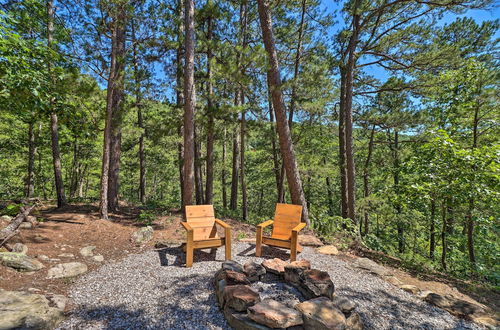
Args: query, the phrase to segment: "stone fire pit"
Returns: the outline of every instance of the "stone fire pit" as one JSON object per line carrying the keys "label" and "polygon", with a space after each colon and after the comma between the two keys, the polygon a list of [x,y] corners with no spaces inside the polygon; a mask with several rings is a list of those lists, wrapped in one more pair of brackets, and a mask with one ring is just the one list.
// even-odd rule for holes
{"label": "stone fire pit", "polygon": [[306,260],[301,260],[290,263],[276,258],[263,261],[261,265],[252,261],[242,265],[234,261],[227,261],[222,264],[222,268],[216,273],[214,280],[217,300],[228,322],[234,329],[245,330],[278,328],[279,329],[303,329],[310,330],[337,329],[360,330],[364,328],[359,314],[355,311],[356,305],[347,299],[334,295],[334,285],[327,272],[311,268],[310,262]]}

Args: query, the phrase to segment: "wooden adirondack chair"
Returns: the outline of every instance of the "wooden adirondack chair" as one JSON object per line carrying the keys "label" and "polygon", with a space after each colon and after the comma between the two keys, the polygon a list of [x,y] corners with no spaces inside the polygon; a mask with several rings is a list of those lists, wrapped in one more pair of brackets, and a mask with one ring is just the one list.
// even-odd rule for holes
{"label": "wooden adirondack chair", "polygon": [[[262,223],[257,226],[256,249],[256,256],[261,256],[261,248],[262,244],[278,247],[290,249],[290,261],[296,261],[297,252],[301,252],[302,248],[298,242],[298,232],[304,228],[306,224],[301,222],[302,206],[298,205],[285,204],[277,203],[275,213],[274,220],[269,220]],[[273,224],[273,227],[271,237],[267,237],[263,236],[263,232],[264,228]]]}
{"label": "wooden adirondack chair", "polygon": [[[185,246],[186,258],[186,267],[191,267],[193,262],[194,249],[215,248],[225,245],[225,259],[227,260],[231,259],[231,227],[219,219],[215,219],[213,205],[191,205],[193,206],[185,206],[186,222],[180,222],[187,231],[187,241]],[[224,228],[225,233],[225,237],[218,237],[216,225],[219,225]]]}

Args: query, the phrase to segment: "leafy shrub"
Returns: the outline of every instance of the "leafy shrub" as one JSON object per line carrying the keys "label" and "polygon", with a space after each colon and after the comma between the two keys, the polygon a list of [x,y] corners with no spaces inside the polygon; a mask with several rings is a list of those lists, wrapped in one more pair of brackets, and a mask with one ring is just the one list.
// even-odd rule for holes
{"label": "leafy shrub", "polygon": [[10,204],[5,207],[5,208],[1,210],[1,215],[15,216],[20,213],[21,205],[15,204]]}
{"label": "leafy shrub", "polygon": [[137,218],[137,221],[143,224],[148,226],[151,225],[156,218],[156,214],[152,212],[144,210],[141,210],[141,211]]}

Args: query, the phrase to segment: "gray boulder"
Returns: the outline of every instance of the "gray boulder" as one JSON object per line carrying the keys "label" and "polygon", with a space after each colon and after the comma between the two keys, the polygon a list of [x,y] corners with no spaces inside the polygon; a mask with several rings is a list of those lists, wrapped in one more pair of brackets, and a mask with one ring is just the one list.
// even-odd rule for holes
{"label": "gray boulder", "polygon": [[45,267],[40,261],[21,253],[13,252],[0,252],[0,263],[5,266],[15,269],[21,272],[26,272],[37,271]]}
{"label": "gray boulder", "polygon": [[63,313],[60,309],[49,306],[49,301],[42,295],[18,291],[7,291],[0,288],[0,329],[54,329],[63,318]]}
{"label": "gray boulder", "polygon": [[154,232],[152,227],[151,226],[147,226],[140,229],[133,233],[131,238],[133,242],[140,245],[141,244],[147,243],[149,241],[153,238],[153,234]]}
{"label": "gray boulder", "polygon": [[48,274],[47,279],[63,278],[72,277],[80,275],[88,271],[87,265],[79,262],[70,262],[68,263],[58,264],[48,270]]}

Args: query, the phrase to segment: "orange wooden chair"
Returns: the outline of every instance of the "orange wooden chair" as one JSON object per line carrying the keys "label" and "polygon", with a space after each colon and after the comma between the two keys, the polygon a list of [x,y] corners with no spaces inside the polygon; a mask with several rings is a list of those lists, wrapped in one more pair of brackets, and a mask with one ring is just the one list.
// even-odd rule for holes
{"label": "orange wooden chair", "polygon": [[[231,227],[219,219],[215,219],[213,205],[193,205],[185,207],[186,222],[180,222],[187,231],[187,241],[184,248],[186,253],[186,267],[191,267],[193,262],[194,249],[215,248],[225,245],[225,260],[231,260]],[[225,233],[225,237],[218,237],[216,225],[219,225],[224,228]]]}
{"label": "orange wooden chair", "polygon": [[[261,248],[262,244],[278,247],[290,249],[290,261],[296,261],[297,252],[301,252],[302,248],[298,242],[298,232],[304,228],[306,224],[301,222],[302,206],[298,205],[285,204],[277,203],[275,213],[274,220],[269,220],[262,223],[257,226],[256,249],[256,256],[261,256]],[[270,237],[263,236],[263,232],[264,228],[271,225],[273,225],[272,233]]]}

